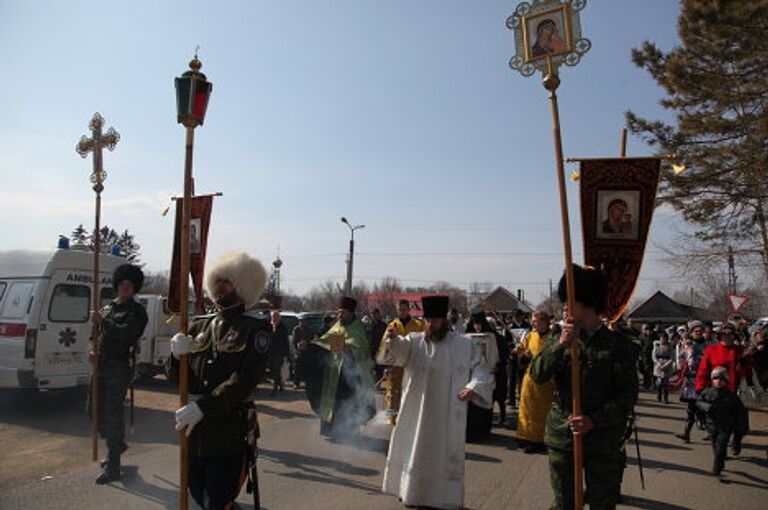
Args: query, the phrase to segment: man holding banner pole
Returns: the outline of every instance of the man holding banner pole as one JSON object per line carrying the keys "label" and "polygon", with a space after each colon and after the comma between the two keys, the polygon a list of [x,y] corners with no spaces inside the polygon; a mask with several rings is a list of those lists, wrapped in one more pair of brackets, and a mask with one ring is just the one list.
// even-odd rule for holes
{"label": "man holding banner pole", "polygon": [[[630,340],[622,334],[610,330],[603,324],[602,315],[606,309],[608,285],[605,275],[600,270],[573,265],[575,304],[565,310],[566,321],[560,338],[552,338],[532,362],[530,374],[535,382],[541,384],[554,380],[557,390],[555,400],[547,418],[544,441],[548,448],[551,482],[555,498],[552,509],[575,509],[573,462],[575,437],[581,436],[583,443],[583,464],[586,481],[586,500],[592,509],[612,509],[616,508],[622,469],[620,445],[625,434],[629,416],[637,399],[638,379],[635,368],[636,356]],[[581,413],[573,412],[571,376],[574,370],[581,382]],[[568,290],[564,275],[558,287],[560,301],[566,302]],[[581,354],[579,358],[573,358],[571,353],[575,347]],[[580,359],[575,371],[572,359]]]}

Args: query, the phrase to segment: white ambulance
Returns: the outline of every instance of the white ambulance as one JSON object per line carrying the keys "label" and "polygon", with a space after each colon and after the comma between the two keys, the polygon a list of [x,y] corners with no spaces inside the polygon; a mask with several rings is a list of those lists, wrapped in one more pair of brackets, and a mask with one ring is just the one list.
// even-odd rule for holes
{"label": "white ambulance", "polygon": [[[165,364],[170,354],[170,340],[173,335],[180,331],[180,324],[179,317],[168,310],[167,305],[167,298],[159,295],[149,295],[139,294],[136,299],[147,309],[148,321],[147,325],[138,343],[136,354],[136,370],[139,377],[151,377],[165,371]],[[194,302],[190,302],[190,316],[194,315]]]}
{"label": "white ambulance", "polygon": [[[88,384],[91,366],[88,360],[89,342],[91,331],[89,313],[91,309],[93,266],[93,252],[61,248],[56,251],[0,251],[0,388],[21,388],[40,389],[69,388]],[[100,257],[100,308],[114,298],[111,278],[115,267],[126,262],[124,258],[103,253]]]}

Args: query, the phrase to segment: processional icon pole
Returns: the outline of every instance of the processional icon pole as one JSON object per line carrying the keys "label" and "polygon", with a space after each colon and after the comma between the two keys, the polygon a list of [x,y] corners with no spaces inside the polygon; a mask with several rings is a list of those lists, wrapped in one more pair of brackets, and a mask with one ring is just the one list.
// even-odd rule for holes
{"label": "processional icon pole", "polygon": [[[581,36],[580,12],[586,5],[586,0],[534,0],[530,3],[522,2],[516,8],[515,13],[508,17],[505,25],[515,33],[516,54],[509,62],[510,67],[528,78],[538,70],[543,74],[542,84],[548,92],[551,114],[560,207],[567,293],[567,309],[572,313],[575,301],[573,262],[563,153],[558,100],[556,92],[561,82],[558,73],[560,65],[575,66],[580,62],[582,56],[590,50],[591,42]],[[583,439],[580,433],[573,433],[574,507],[579,510],[583,508]],[[572,413],[575,417],[581,414],[579,342],[574,340],[571,344],[571,369]]]}

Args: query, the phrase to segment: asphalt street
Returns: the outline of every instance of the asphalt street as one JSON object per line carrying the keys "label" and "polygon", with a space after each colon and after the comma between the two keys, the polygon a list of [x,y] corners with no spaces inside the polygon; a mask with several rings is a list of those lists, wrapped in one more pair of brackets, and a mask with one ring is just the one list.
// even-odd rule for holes
{"label": "asphalt street", "polygon": [[[379,493],[390,429],[381,419],[374,420],[364,431],[363,439],[353,444],[331,443],[320,437],[318,423],[298,392],[291,392],[282,406],[275,402],[265,402],[263,414],[270,417],[262,427],[261,454],[259,469],[263,508],[273,510],[311,507],[315,510],[361,509],[386,510],[403,508],[397,498]],[[751,412],[752,432],[745,440],[742,455],[727,462],[725,476],[721,479],[710,476],[711,451],[702,431],[694,431],[692,444],[683,444],[673,436],[681,428],[684,410],[681,404],[661,405],[644,393],[638,406],[639,434],[646,488],[641,488],[635,443],[628,444],[629,464],[624,485],[625,503],[621,508],[676,510],[715,508],[747,510],[765,508],[768,501],[768,463],[765,456],[768,443],[768,415],[765,410]],[[99,470],[85,455],[75,467],[55,475],[43,476],[32,482],[5,488],[0,491],[0,508],[28,509],[57,508],[97,509],[108,508],[143,509],[178,508],[178,448],[167,442],[153,442],[151,447],[129,451],[124,460],[126,475],[123,481],[107,486],[96,486],[93,481]],[[470,509],[546,509],[551,502],[546,455],[525,455],[515,446],[512,429],[496,428],[490,442],[467,446],[466,507]],[[238,501],[243,508],[254,508],[244,490]]]}

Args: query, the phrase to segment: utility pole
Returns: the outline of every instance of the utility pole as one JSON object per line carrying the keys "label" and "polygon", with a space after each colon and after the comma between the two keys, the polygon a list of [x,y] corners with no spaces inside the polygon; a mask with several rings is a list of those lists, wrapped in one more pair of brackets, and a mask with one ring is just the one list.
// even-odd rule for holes
{"label": "utility pole", "polygon": [[351,236],[349,243],[349,251],[347,257],[346,280],[345,282],[344,293],[347,297],[351,295],[353,274],[354,246],[354,234],[356,230],[364,228],[366,225],[356,225],[354,226],[350,224],[346,217],[341,217],[341,222],[345,224],[349,227]]}
{"label": "utility pole", "polygon": [[729,281],[728,285],[729,289],[729,293],[733,294],[737,294],[737,276],[735,270],[735,262],[732,245],[728,245],[728,269]]}

